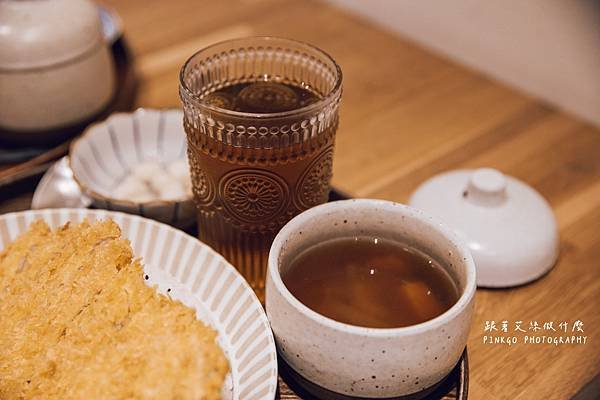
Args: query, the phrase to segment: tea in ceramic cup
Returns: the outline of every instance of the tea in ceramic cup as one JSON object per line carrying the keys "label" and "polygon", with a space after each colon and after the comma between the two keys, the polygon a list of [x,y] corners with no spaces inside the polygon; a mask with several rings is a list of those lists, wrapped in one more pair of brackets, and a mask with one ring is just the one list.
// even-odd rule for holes
{"label": "tea in ceramic cup", "polygon": [[292,219],[276,236],[269,255],[266,291],[266,308],[281,356],[292,369],[304,379],[325,390],[351,397],[384,398],[403,396],[426,391],[444,379],[458,362],[465,348],[472,319],[475,289],[475,266],[468,249],[451,230],[423,212],[400,204],[382,200],[357,199],[327,203],[308,210]]}

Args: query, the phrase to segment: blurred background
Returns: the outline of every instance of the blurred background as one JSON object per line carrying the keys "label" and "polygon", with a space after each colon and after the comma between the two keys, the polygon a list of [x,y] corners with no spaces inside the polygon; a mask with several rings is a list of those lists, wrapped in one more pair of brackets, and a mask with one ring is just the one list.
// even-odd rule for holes
{"label": "blurred background", "polygon": [[[230,38],[252,35],[277,35],[307,41],[329,52],[341,66],[344,73],[344,91],[336,153],[353,157],[337,157],[334,166],[334,185],[357,196],[388,198],[404,202],[417,185],[435,173],[454,168],[470,168],[486,165],[520,176],[543,190],[545,195],[562,197],[571,188],[579,187],[574,178],[565,171],[564,166],[586,181],[592,181],[600,162],[583,155],[597,153],[600,119],[600,2],[588,0],[475,1],[463,0],[443,2],[333,0],[329,2],[284,0],[174,1],[167,7],[161,0],[103,0],[102,4],[114,8],[123,19],[124,35],[134,53],[138,86],[136,105],[159,108],[180,106],[177,88],[179,68],[189,55],[209,44]],[[581,140],[573,141],[575,131]]]}
{"label": "blurred background", "polygon": [[[398,0],[175,0],[98,0],[98,4],[115,13],[122,37],[112,49],[118,65],[118,102],[105,112],[143,108],[181,108],[178,90],[180,68],[188,57],[203,47],[222,40],[255,35],[281,36],[309,42],[331,54],[344,71],[344,90],[334,166],[334,186],[359,197],[382,197],[405,202],[413,189],[433,174],[455,168],[471,168],[486,165],[520,176],[548,196],[562,198],[568,190],[582,187],[577,179],[591,183],[600,167],[598,128],[600,124],[600,0],[490,0],[420,1]],[[9,147],[3,154],[11,156],[16,151]]]}
{"label": "blurred background", "polygon": [[[341,66],[344,74],[344,93],[341,108],[341,124],[336,146],[336,155],[333,184],[341,190],[363,197],[380,197],[404,201],[415,187],[433,174],[458,167],[469,168],[486,165],[519,175],[549,195],[563,196],[571,188],[579,187],[573,174],[588,182],[600,168],[598,144],[600,121],[600,2],[596,0],[489,0],[421,1],[395,0],[214,0],[101,0],[97,3],[113,11],[123,32],[119,44],[127,50],[125,58],[116,51],[117,62],[121,59],[117,99],[122,105],[114,109],[181,107],[178,91],[179,70],[187,58],[201,48],[226,39],[256,35],[281,36],[309,42],[329,52]],[[13,148],[3,154],[14,154]]]}
{"label": "blurred background", "polygon": [[[355,82],[354,67],[361,68],[364,79],[373,74],[388,74],[390,80],[411,80],[413,61],[407,51],[418,52],[410,42],[415,41],[444,57],[448,57],[500,81],[566,110],[600,126],[600,2],[593,0],[493,0],[489,1],[463,0],[444,2],[397,0],[328,0],[335,8],[319,4],[317,13],[313,1],[255,0],[223,1],[216,2],[180,0],[172,2],[170,8],[158,7],[152,12],[156,1],[103,1],[115,7],[125,20],[125,30],[132,33],[130,40],[143,42],[133,43],[133,48],[144,55],[146,49],[176,47],[165,53],[154,53],[141,59],[139,64],[144,74],[158,74],[181,62],[190,52],[204,44],[229,37],[262,34],[284,35],[309,41],[329,51],[343,64],[353,52],[369,52],[372,56],[373,65],[343,65],[344,72],[353,79],[345,82],[351,88]],[[390,40],[388,35],[361,34],[365,26],[372,23],[385,27],[391,35],[402,36],[404,48],[394,54],[378,52],[378,46]],[[351,12],[355,18],[351,26],[333,17],[340,12]],[[195,10],[195,19],[178,18],[183,10]],[[152,103],[153,88],[145,88],[143,98]],[[180,38],[185,35],[190,41],[181,43]],[[397,63],[390,63],[388,58],[396,58]],[[143,7],[143,19],[137,15]],[[347,36],[348,27],[355,32]],[[388,70],[392,64],[398,68]]]}
{"label": "blurred background", "polygon": [[369,1],[353,0],[329,0],[334,4],[349,10],[427,47],[499,80],[550,102],[600,126],[600,2],[596,0],[490,0],[486,1],[468,0],[456,0],[451,2],[376,0]]}

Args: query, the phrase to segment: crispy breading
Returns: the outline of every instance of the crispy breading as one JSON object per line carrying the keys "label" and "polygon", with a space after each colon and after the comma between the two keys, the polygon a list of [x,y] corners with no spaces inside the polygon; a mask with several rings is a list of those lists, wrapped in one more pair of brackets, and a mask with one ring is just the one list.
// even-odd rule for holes
{"label": "crispy breading", "polygon": [[66,225],[53,231],[43,222],[37,221],[0,254],[0,399],[207,399],[219,399],[224,378],[229,369],[227,361],[216,341],[216,332],[197,320],[193,310],[158,293],[144,283],[142,265],[134,258],[129,241],[120,238],[120,228],[112,221]]}

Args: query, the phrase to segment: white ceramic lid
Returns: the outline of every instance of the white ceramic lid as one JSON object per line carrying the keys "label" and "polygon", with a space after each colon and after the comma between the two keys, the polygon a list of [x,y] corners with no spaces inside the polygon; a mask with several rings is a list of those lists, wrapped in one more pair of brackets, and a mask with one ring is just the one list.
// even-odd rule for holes
{"label": "white ceramic lid", "polygon": [[9,70],[14,70],[45,67],[62,63],[84,54],[104,42],[101,24],[97,7],[89,0],[0,0],[0,69]]}
{"label": "white ceramic lid", "polygon": [[552,268],[558,256],[558,238],[557,225],[552,211],[548,203],[537,191],[518,179],[504,175],[495,169],[484,168],[475,170],[455,170],[435,176],[422,184],[411,196],[410,204],[426,212],[436,215],[454,229],[459,236],[463,238],[471,251],[477,268],[477,285],[485,287],[507,287],[523,284],[539,278]]}

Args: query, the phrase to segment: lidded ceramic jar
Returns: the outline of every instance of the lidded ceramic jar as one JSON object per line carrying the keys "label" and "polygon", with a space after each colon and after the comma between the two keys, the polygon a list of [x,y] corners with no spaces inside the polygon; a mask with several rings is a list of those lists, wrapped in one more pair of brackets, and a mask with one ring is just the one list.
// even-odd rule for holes
{"label": "lidded ceramic jar", "polygon": [[101,24],[96,6],[90,0],[2,0],[0,4],[0,137],[22,141],[46,131],[68,126],[81,121],[101,111],[111,99],[115,88],[115,77],[114,64],[107,44],[102,34]]}

